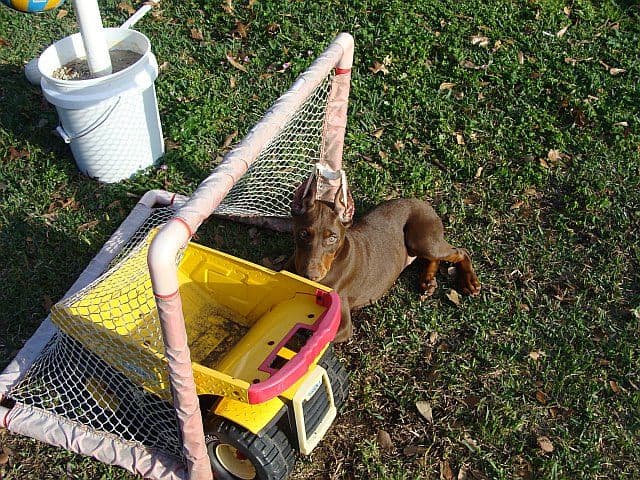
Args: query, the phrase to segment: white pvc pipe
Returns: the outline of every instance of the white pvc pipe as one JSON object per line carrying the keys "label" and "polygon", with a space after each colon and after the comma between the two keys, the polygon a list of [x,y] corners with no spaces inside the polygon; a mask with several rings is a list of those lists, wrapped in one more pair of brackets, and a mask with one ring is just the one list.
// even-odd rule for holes
{"label": "white pvc pipe", "polygon": [[89,69],[93,77],[100,77],[108,75],[112,73],[112,68],[108,45],[103,32],[103,27],[97,0],[73,0],[72,3],[75,11],[87,57]]}
{"label": "white pvc pipe", "polygon": [[151,5],[144,5],[139,9],[121,25],[121,29],[122,28],[128,29],[132,27],[143,17],[153,8]]}

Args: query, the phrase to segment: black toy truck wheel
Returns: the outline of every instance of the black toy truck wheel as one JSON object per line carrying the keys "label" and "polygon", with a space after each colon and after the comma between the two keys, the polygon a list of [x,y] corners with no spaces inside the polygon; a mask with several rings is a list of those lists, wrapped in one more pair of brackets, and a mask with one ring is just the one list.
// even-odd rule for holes
{"label": "black toy truck wheel", "polygon": [[259,436],[250,432],[228,420],[215,417],[209,423],[205,431],[206,444],[214,476],[218,480],[285,480],[292,471],[295,461],[295,454],[289,441],[284,433],[275,425],[269,427]]}
{"label": "black toy truck wheel", "polygon": [[336,409],[339,410],[346,400],[348,396],[349,384],[349,378],[345,367],[335,354],[331,345],[330,345],[319,362],[319,365],[327,371],[332,390],[333,390],[334,402]]}

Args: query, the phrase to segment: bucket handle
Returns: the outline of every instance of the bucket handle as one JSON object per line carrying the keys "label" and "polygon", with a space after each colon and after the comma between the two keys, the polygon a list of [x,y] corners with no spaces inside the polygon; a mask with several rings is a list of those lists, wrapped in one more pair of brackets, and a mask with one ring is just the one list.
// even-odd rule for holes
{"label": "bucket handle", "polygon": [[85,136],[98,128],[107,121],[112,112],[113,112],[120,102],[121,97],[118,97],[92,124],[76,133],[67,132],[61,124],[56,127],[56,131],[66,144],[70,144],[74,140]]}

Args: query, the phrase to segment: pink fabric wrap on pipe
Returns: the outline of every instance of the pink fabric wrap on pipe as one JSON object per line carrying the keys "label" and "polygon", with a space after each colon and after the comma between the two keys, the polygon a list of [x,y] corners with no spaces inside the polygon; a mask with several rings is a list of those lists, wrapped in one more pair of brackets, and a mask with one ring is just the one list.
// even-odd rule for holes
{"label": "pink fabric wrap on pipe", "polygon": [[203,424],[200,412],[198,397],[192,393],[195,389],[189,350],[185,328],[180,295],[177,291],[169,296],[156,297],[158,313],[164,320],[163,331],[163,337],[165,345],[165,356],[167,357],[173,400],[181,430],[184,438],[188,436],[192,440],[183,444],[183,452],[185,456],[190,480],[208,480],[212,478],[211,468],[203,435]]}
{"label": "pink fabric wrap on pipe", "polygon": [[[322,154],[321,162],[328,166],[331,170],[338,171],[342,168],[342,161],[344,142],[347,120],[348,99],[350,88],[351,73],[348,69],[345,73],[336,74],[333,79],[327,105],[324,128]],[[341,183],[340,179],[328,180],[319,176],[318,199],[332,202]]]}

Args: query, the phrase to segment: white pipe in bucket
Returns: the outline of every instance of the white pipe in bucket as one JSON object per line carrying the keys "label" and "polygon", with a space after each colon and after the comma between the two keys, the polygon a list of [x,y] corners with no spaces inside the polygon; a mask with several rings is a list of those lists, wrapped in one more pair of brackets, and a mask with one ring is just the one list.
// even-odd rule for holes
{"label": "white pipe in bucket", "polygon": [[73,0],[72,3],[75,11],[87,57],[88,66],[93,77],[100,77],[108,75],[112,73],[112,68],[109,50],[103,31],[103,27],[97,0]]}

